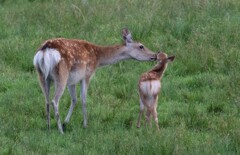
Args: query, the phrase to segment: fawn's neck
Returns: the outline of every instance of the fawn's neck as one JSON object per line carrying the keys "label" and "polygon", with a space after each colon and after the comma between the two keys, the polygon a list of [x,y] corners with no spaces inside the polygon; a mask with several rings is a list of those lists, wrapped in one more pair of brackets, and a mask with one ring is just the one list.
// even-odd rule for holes
{"label": "fawn's neck", "polygon": [[154,72],[161,81],[161,79],[167,67],[167,63],[165,63],[161,62],[163,63],[159,63],[149,72]]}

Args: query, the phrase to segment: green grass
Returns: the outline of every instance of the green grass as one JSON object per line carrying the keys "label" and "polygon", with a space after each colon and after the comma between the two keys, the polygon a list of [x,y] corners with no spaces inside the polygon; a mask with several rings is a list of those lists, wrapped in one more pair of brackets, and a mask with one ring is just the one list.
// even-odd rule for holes
{"label": "green grass", "polygon": [[[0,0],[0,138],[0,154],[138,154],[215,154],[240,154],[240,52],[240,4],[238,0],[181,0],[177,1],[157,0],[123,0],[90,0],[86,3],[80,0],[40,0]],[[132,33],[134,39],[140,41],[146,46],[154,51],[162,50],[169,54],[176,54],[176,59],[168,68],[163,78],[163,85],[159,100],[158,115],[161,132],[157,133],[155,128],[136,128],[139,106],[139,102],[137,90],[137,84],[140,74],[154,66],[154,62],[148,62],[126,61],[99,69],[92,79],[88,93],[87,106],[89,125],[87,129],[83,129],[83,118],[79,99],[66,132],[63,136],[58,131],[52,108],[51,112],[51,132],[47,131],[45,116],[45,107],[44,98],[37,81],[37,77],[32,63],[35,52],[44,40],[57,37],[76,38],[87,40],[100,45],[106,45],[117,44],[121,42],[121,32],[122,27],[128,27]],[[70,96],[66,90],[60,102],[60,115],[63,122],[70,104]]]}

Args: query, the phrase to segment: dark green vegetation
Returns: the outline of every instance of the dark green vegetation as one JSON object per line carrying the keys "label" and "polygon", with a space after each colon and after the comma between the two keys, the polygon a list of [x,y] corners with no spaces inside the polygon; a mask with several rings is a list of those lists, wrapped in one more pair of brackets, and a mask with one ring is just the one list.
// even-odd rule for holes
{"label": "dark green vegetation", "polygon": [[[117,154],[204,154],[240,154],[240,26],[240,5],[239,0],[150,0],[89,0],[48,0],[0,0],[0,154]],[[121,42],[120,30],[124,27],[128,27],[132,32],[134,39],[140,41],[154,51],[162,50],[169,54],[176,54],[176,60],[170,64],[163,79],[163,85],[158,110],[159,124],[162,128],[160,133],[155,132],[156,128],[136,128],[139,107],[137,89],[137,82],[140,74],[150,69],[155,64],[151,62],[126,61],[99,69],[93,78],[89,89],[87,110],[89,119],[89,127],[83,130],[81,106],[79,99],[67,129],[66,134],[62,135],[58,132],[52,109],[51,110],[51,131],[48,133],[45,118],[45,107],[44,98],[37,81],[37,77],[32,62],[36,50],[44,40],[57,37],[74,38],[84,39],[100,45],[106,45],[117,44]],[[70,102],[69,94],[66,90],[60,102],[60,114],[63,121],[67,113]]]}

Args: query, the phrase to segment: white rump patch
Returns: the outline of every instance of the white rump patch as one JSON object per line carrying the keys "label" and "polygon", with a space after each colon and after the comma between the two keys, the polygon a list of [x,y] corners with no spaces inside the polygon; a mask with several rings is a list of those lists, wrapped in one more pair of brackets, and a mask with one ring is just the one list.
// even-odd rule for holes
{"label": "white rump patch", "polygon": [[37,52],[35,56],[34,57],[33,63],[35,67],[39,67],[45,76],[46,79],[47,77],[48,76],[50,71],[52,71],[54,67],[58,64],[61,59],[61,56],[58,50],[49,48],[47,48],[43,51],[41,50]]}
{"label": "white rump patch", "polygon": [[34,57],[33,63],[35,67],[37,67],[38,61],[42,59],[43,57],[43,52],[41,50],[37,52]]}
{"label": "white rump patch", "polygon": [[148,97],[152,97],[150,96],[155,95],[159,93],[161,86],[160,81],[155,80],[153,81],[145,81],[140,83],[140,88],[143,94],[147,95]]}

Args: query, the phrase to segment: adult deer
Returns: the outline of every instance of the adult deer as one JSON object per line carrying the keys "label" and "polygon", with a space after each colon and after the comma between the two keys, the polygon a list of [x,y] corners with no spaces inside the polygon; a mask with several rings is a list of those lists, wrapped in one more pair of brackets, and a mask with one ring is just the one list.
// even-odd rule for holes
{"label": "adult deer", "polygon": [[[87,128],[87,118],[86,105],[87,91],[91,77],[97,68],[103,66],[116,63],[121,60],[132,59],[143,61],[151,61],[156,60],[156,54],[147,48],[142,44],[138,42],[133,42],[131,34],[127,28],[122,30],[122,35],[124,43],[120,45],[110,46],[99,46],[83,40],[59,38],[48,40],[38,49],[34,57],[33,63],[37,71],[39,78],[40,85],[44,94],[46,102],[47,124],[48,130],[50,127],[50,100],[49,96],[50,84],[52,80],[55,85],[55,91],[52,103],[55,112],[55,116],[57,123],[59,131],[63,134],[63,128],[69,121],[73,111],[75,105],[77,101],[76,94],[76,84],[81,81],[81,92],[82,110],[84,118],[83,125]],[[62,126],[59,115],[59,111],[58,107],[60,98],[62,95],[66,86],[67,86],[71,97],[71,104],[63,126]]]}
{"label": "adult deer", "polygon": [[154,120],[156,124],[157,129],[159,130],[157,111],[158,95],[161,89],[161,80],[169,62],[172,62],[175,58],[175,56],[172,56],[168,57],[166,53],[160,52],[157,56],[158,63],[153,69],[148,72],[142,74],[139,81],[138,86],[139,93],[140,97],[140,109],[138,121],[137,126],[139,129],[141,122],[141,118],[145,108],[145,106],[147,110],[146,115],[146,117],[145,126],[147,121],[151,126],[150,118],[152,114]]}

